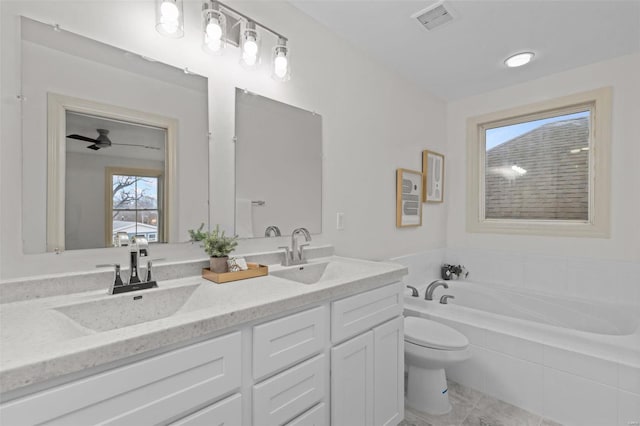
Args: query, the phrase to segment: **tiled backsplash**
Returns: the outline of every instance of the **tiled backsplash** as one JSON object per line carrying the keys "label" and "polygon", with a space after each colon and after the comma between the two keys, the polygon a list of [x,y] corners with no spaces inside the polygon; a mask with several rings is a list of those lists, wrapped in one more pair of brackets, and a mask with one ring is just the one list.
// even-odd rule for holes
{"label": "tiled backsplash", "polygon": [[441,263],[463,264],[469,272],[469,279],[473,281],[511,286],[541,292],[609,302],[640,305],[640,263],[578,258],[567,256],[559,257],[527,254],[508,251],[448,248],[427,251],[391,259],[393,261],[409,267],[409,274],[405,278],[405,284],[421,284],[440,277],[440,267]]}

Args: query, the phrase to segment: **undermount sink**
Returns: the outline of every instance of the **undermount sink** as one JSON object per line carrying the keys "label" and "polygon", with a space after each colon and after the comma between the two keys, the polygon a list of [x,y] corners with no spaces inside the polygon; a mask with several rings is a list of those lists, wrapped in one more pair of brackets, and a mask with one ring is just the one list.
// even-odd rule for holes
{"label": "undermount sink", "polygon": [[172,316],[183,307],[193,294],[200,284],[193,284],[185,286],[169,288],[161,288],[106,297],[91,301],[56,307],[55,309],[83,327],[99,332],[111,330],[152,321]]}
{"label": "undermount sink", "polygon": [[274,276],[304,284],[315,284],[322,281],[327,281],[344,277],[349,271],[348,265],[335,261],[327,261],[323,262],[305,264],[274,271],[270,271],[270,275]]}

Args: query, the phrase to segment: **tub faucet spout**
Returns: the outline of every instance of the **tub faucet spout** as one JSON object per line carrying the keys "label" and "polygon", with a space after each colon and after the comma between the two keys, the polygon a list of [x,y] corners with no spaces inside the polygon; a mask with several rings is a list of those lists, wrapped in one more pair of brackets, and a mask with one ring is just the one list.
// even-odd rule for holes
{"label": "tub faucet spout", "polygon": [[425,300],[433,300],[433,293],[436,288],[440,286],[442,286],[446,289],[450,288],[449,287],[447,283],[443,281],[439,280],[435,280],[430,283],[427,288],[425,294]]}

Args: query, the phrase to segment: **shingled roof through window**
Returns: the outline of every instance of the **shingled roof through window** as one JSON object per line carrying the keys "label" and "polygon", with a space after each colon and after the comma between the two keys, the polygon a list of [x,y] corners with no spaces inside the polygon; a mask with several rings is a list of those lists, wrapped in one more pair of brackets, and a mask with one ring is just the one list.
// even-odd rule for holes
{"label": "shingled roof through window", "polygon": [[[485,163],[485,218],[503,219],[588,220],[588,210],[589,118],[583,117],[545,124],[495,147],[487,151]],[[511,166],[517,166],[527,172],[515,170]]]}

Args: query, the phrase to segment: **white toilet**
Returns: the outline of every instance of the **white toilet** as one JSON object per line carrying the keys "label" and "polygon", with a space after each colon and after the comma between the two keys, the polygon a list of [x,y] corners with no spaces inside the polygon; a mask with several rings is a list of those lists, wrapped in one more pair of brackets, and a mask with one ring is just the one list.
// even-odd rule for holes
{"label": "white toilet", "polygon": [[452,328],[428,319],[416,317],[406,317],[404,321],[405,343],[405,362],[408,372],[408,385],[406,403],[412,408],[425,412],[438,415],[447,413],[452,409],[449,402],[446,378],[444,368],[470,358],[469,341],[464,335]]}

